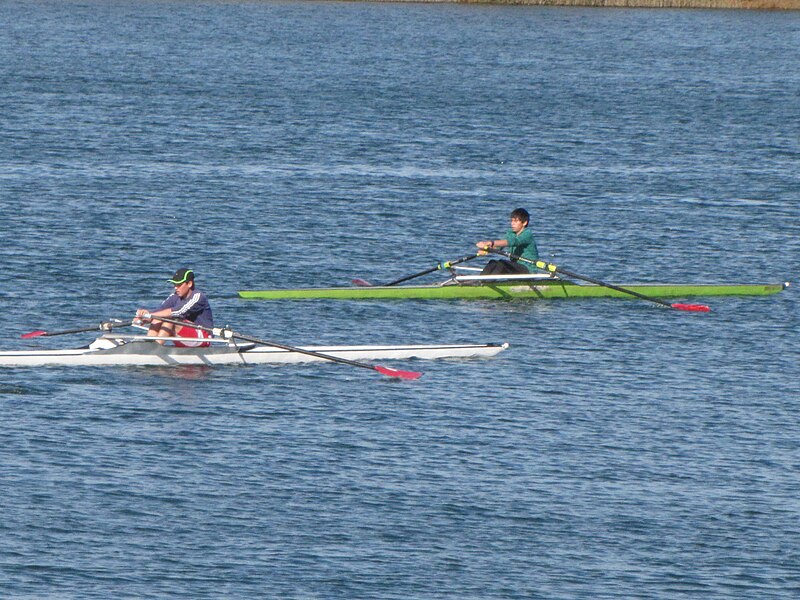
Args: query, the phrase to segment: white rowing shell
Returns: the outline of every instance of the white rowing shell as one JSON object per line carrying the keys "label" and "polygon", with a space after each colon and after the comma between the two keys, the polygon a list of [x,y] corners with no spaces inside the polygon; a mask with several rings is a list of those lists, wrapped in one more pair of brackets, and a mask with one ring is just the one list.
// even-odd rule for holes
{"label": "white rowing shell", "polygon": [[[250,364],[325,362],[325,359],[275,347],[252,344],[231,344],[228,340],[216,341],[208,348],[181,348],[156,343],[141,336],[103,336],[94,341],[88,348],[53,350],[11,351],[0,352],[0,367],[31,366],[82,366],[147,365],[152,366]],[[481,357],[494,356],[508,347],[508,343],[498,344],[454,344],[398,345],[316,346],[303,346],[299,348],[351,360],[376,360],[417,358],[425,359]]]}

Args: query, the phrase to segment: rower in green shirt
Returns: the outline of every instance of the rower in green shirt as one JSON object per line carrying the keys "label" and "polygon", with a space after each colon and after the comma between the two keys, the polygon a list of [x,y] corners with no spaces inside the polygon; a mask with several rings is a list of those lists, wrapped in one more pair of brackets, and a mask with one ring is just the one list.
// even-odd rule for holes
{"label": "rower in green shirt", "polygon": [[[510,254],[534,261],[538,260],[538,250],[532,234],[528,228],[529,220],[529,214],[524,208],[517,208],[510,215],[510,228],[503,239],[480,241],[475,244],[480,250],[488,250],[494,248],[503,248]],[[503,259],[494,259],[489,261],[481,273],[483,275],[491,275],[525,273],[529,272],[528,263],[521,263],[514,259],[509,260]]]}

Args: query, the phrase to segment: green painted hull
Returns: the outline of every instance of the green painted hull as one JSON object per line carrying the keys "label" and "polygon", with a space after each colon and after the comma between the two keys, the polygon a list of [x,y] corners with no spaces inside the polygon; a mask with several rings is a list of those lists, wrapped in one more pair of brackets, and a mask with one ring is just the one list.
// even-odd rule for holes
{"label": "green painted hull", "polygon": [[[594,285],[581,285],[560,281],[534,284],[522,283],[507,283],[492,285],[403,286],[387,287],[351,287],[240,291],[239,296],[246,299],[277,300],[318,299],[345,299],[349,300],[366,299],[382,300],[387,299],[498,299],[507,300],[519,298],[527,299],[588,298],[633,298],[633,296],[605,287]],[[764,296],[778,293],[789,284],[614,284],[621,287],[655,298],[681,298],[701,296]]]}

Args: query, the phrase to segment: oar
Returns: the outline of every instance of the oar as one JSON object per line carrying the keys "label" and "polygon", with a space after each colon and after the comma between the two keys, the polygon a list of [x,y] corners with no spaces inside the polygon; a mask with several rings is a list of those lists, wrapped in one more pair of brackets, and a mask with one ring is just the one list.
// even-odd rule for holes
{"label": "oar", "polygon": [[119,327],[130,326],[133,322],[133,320],[124,321],[114,320],[111,321],[103,322],[90,327],[81,328],[52,332],[42,330],[38,330],[20,335],[25,339],[44,336],[54,336],[86,332],[91,331],[110,331],[115,327]]}
{"label": "oar", "polygon": [[152,317],[145,314],[144,319],[152,318],[158,320],[189,327],[210,333],[215,336],[226,338],[234,338],[258,344],[275,347],[311,356],[330,361],[373,370],[390,377],[413,380],[421,377],[422,372],[405,371],[377,365],[372,365],[293,346],[237,333],[228,329],[210,328],[192,323],[161,317]]}
{"label": "oar", "polygon": [[[466,256],[456,260],[440,263],[433,267],[417,273],[383,284],[384,287],[393,286],[410,280],[436,271],[448,269],[453,266],[473,259],[483,254],[481,253],[477,253],[472,255]],[[355,285],[364,286],[371,286],[372,284],[362,279],[353,279],[352,281]]]}
{"label": "oar", "polygon": [[638,298],[659,304],[663,306],[685,311],[710,312],[710,307],[700,304],[671,303],[628,289],[624,288],[569,271],[554,264],[541,261],[535,261],[500,250],[493,249],[489,249],[490,252],[503,255],[516,260],[532,264],[538,268],[549,272],[562,274],[577,279],[583,280],[607,288],[634,296]]}

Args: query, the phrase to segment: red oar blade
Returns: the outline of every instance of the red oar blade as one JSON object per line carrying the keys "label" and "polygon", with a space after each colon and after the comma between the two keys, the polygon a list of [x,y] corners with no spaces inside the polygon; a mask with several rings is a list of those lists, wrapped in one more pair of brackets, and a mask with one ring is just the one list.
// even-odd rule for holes
{"label": "red oar blade", "polygon": [[685,311],[706,312],[710,312],[710,307],[705,305],[697,304],[690,304],[674,303],[669,306],[676,309]]}
{"label": "red oar blade", "polygon": [[357,278],[351,280],[351,284],[352,283],[357,286],[364,287],[371,287],[374,285],[373,284],[363,279]]}
{"label": "red oar blade", "polygon": [[384,375],[391,377],[413,380],[417,379],[422,376],[421,372],[406,371],[402,370],[394,369],[378,365],[373,369]]}
{"label": "red oar blade", "polygon": [[25,339],[47,335],[47,332],[43,330],[36,330],[38,331],[34,331],[27,333],[21,335],[21,338]]}

